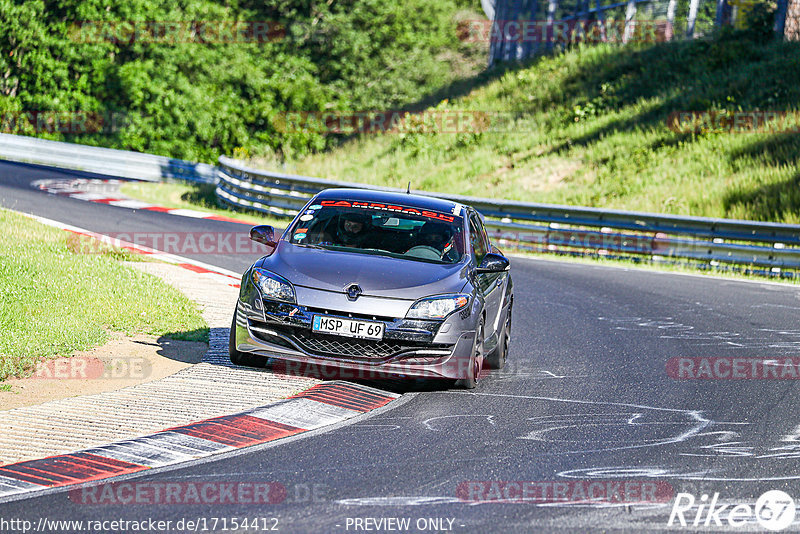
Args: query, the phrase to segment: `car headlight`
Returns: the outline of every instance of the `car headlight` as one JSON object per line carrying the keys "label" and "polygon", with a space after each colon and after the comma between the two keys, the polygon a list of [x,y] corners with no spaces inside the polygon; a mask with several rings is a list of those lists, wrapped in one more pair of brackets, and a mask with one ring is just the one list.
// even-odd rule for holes
{"label": "car headlight", "polygon": [[469,302],[469,295],[463,294],[457,294],[455,295],[446,295],[429,297],[421,299],[414,303],[407,314],[405,318],[428,319],[440,319],[467,306]]}
{"label": "car headlight", "polygon": [[293,287],[286,279],[276,274],[266,270],[258,268],[254,268],[252,274],[252,279],[254,283],[260,290],[264,298],[294,303],[296,301]]}

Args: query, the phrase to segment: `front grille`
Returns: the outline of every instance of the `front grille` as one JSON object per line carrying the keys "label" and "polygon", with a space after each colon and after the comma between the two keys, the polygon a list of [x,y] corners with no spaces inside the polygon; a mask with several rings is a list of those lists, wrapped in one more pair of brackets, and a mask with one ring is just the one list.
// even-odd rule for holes
{"label": "front grille", "polygon": [[[250,320],[252,334],[259,340],[291,348],[293,343],[303,351],[313,356],[330,357],[342,357],[347,359],[378,362],[387,360],[401,353],[421,349],[451,350],[452,346],[391,339],[385,339],[380,341],[351,338],[326,334],[312,333],[306,329],[295,327],[277,327],[257,321]],[[283,338],[266,333],[263,329],[272,330],[289,339],[292,343]],[[425,357],[419,354],[420,363],[427,363]],[[414,354],[408,357],[415,358]]]}
{"label": "front grille", "polygon": [[400,352],[423,347],[419,344],[407,343],[391,340],[380,341],[364,340],[319,334],[308,334],[297,331],[292,337],[303,349],[312,354],[316,353],[328,355],[342,356],[350,358],[385,359]]}

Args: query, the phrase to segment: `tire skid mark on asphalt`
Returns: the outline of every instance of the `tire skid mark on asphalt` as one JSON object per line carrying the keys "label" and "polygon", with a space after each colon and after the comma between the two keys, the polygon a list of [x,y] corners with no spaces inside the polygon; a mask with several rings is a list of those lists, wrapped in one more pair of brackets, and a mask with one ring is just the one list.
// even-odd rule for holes
{"label": "tire skid mark on asphalt", "polygon": [[[786,354],[791,354],[800,351],[800,331],[789,329],[757,328],[753,334],[745,335],[739,332],[698,330],[693,326],[678,322],[674,317],[610,317],[600,316],[597,320],[608,322],[614,330],[637,332],[652,332],[656,334],[662,339],[672,339],[692,342],[693,347],[714,346],[728,350],[755,349],[779,349]],[[783,308],[792,308],[788,306],[764,304],[753,305],[752,308],[777,306]]]}
{"label": "tire skid mark on asphalt", "polygon": [[444,496],[410,496],[376,497],[351,498],[336,500],[336,504],[347,506],[386,506],[390,507],[405,506],[422,506],[447,504],[470,505],[475,503],[466,503],[456,497]]}
{"label": "tire skid mark on asphalt", "polygon": [[272,405],[256,408],[237,414],[218,417],[167,429],[148,436],[118,442],[77,452],[0,466],[0,498],[52,488],[84,483],[211,456],[218,453],[264,443],[340,422],[384,406],[401,396],[354,383],[333,381],[318,384],[308,390]]}
{"label": "tire skid mark on asphalt", "polygon": [[[759,426],[747,421],[714,420],[705,416],[703,410],[661,407],[622,402],[598,401],[513,394],[449,391],[444,394],[505,397],[595,408],[605,410],[555,414],[527,418],[536,428],[516,438],[563,446],[555,453],[543,452],[537,453],[562,455],[579,454],[614,453],[646,448],[689,446],[670,453],[673,458],[696,458],[702,462],[689,466],[680,461],[672,465],[607,465],[561,471],[556,476],[560,478],[590,479],[619,478],[666,478],[692,481],[751,482],[791,481],[800,479],[796,466],[800,458],[800,424],[789,422],[789,427],[781,433],[772,436],[773,443],[758,445],[757,436],[747,435],[747,431],[758,432]],[[587,426],[612,428],[616,427],[624,430],[618,442],[612,443],[605,439],[604,446],[595,448],[578,445],[581,439],[570,433],[578,429],[585,430]],[[757,473],[761,467],[768,475],[746,477],[728,471],[740,468],[742,460],[752,462]],[[631,437],[625,433],[634,429],[645,433],[637,437]],[[785,474],[775,472],[779,467]],[[610,409],[623,409],[616,413]],[[651,435],[660,428],[664,430]]]}
{"label": "tire skid mark on asphalt", "polygon": [[[482,396],[492,396],[512,398],[587,406],[623,408],[639,410],[647,412],[660,412],[686,417],[685,421],[668,422],[672,424],[687,427],[683,432],[645,443],[637,443],[593,449],[569,451],[561,451],[565,453],[576,454],[618,451],[666,445],[683,442],[699,434],[715,422],[703,416],[702,411],[672,408],[655,407],[630,403],[573,399],[539,396],[492,393],[464,392],[448,392],[455,394],[462,394]],[[519,438],[537,441],[549,441],[543,436],[552,431],[575,427],[585,423],[584,419],[590,416],[595,418],[598,414],[575,414],[562,421],[558,418],[547,424],[568,423],[564,425],[547,427],[529,432]],[[625,412],[629,416],[624,422],[631,425],[644,425],[635,422],[637,413]],[[538,418],[528,418],[534,421]]]}
{"label": "tire skid mark on asphalt", "polygon": [[442,430],[435,428],[432,422],[444,419],[467,418],[483,418],[492,426],[496,425],[495,416],[493,415],[469,414],[457,414],[453,415],[437,416],[422,421],[423,426],[429,431],[438,432]]}

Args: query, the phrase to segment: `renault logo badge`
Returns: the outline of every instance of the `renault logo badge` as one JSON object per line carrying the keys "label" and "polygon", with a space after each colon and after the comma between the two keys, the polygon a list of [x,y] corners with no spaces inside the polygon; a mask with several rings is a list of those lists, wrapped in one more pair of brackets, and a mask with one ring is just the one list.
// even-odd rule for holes
{"label": "renault logo badge", "polygon": [[354,301],[362,294],[362,290],[358,284],[353,283],[346,288],[347,295],[349,300]]}

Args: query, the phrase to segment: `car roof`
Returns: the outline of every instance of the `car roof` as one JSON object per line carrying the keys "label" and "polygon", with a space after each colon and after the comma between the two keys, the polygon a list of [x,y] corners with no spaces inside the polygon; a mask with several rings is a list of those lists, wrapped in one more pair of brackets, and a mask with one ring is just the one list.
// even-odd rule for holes
{"label": "car roof", "polygon": [[455,202],[434,197],[394,192],[346,188],[331,188],[318,193],[316,200],[325,200],[329,199],[394,204],[463,216],[464,206]]}

